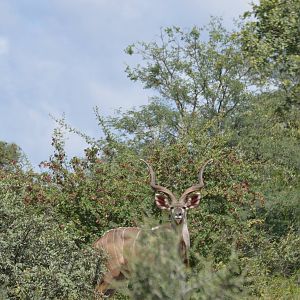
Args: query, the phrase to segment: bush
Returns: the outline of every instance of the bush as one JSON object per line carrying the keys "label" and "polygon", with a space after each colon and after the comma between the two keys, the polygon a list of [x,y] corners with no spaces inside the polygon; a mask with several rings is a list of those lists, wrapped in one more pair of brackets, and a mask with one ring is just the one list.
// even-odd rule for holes
{"label": "bush", "polygon": [[94,282],[100,274],[94,272],[101,269],[99,256],[88,246],[82,247],[70,230],[57,221],[53,208],[40,205],[34,208],[23,203],[25,187],[26,185],[19,182],[19,188],[15,191],[17,181],[12,184],[3,177],[0,186],[0,197],[1,201],[0,214],[0,246],[1,250],[0,267],[0,288],[4,298],[17,299],[93,299]]}
{"label": "bush", "polygon": [[235,258],[231,258],[227,266],[223,265],[216,266],[214,262],[199,256],[197,261],[198,269],[186,269],[178,255],[178,250],[177,237],[172,231],[168,232],[163,232],[155,231],[155,235],[152,231],[146,231],[143,236],[142,243],[138,249],[138,254],[130,264],[131,268],[130,285],[129,294],[131,299],[154,299],[158,300],[169,299],[179,300],[184,299],[199,299],[203,300],[214,299],[239,299],[243,294],[243,277],[236,262]]}

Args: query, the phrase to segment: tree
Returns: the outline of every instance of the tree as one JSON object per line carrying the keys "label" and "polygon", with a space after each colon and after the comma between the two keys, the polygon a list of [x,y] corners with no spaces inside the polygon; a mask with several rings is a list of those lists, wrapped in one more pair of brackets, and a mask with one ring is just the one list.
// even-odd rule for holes
{"label": "tree", "polygon": [[14,143],[9,143],[2,141],[0,141],[0,168],[4,168],[11,164],[11,163],[15,163],[20,162],[21,156],[21,148],[17,145]]}
{"label": "tree", "polygon": [[126,73],[131,80],[142,82],[145,88],[152,89],[158,93],[156,104],[162,103],[161,108],[168,106],[170,112],[176,112],[177,118],[175,132],[186,134],[193,122],[203,118],[209,118],[221,115],[226,116],[232,114],[239,105],[248,99],[249,93],[246,86],[248,67],[244,62],[244,58],[238,44],[233,36],[223,28],[219,20],[213,19],[206,29],[208,37],[206,42],[206,30],[195,27],[186,32],[177,27],[166,28],[162,30],[158,42],[152,42],[148,43],[142,42],[129,46],[125,51],[130,55],[136,54],[140,56],[143,63],[133,67],[127,66]]}
{"label": "tree", "polygon": [[300,104],[300,21],[300,0],[261,0],[259,4],[252,4],[252,10],[244,14],[244,18],[249,21],[243,25],[241,33],[242,48],[249,59],[255,78],[263,83],[267,82],[268,84],[285,92],[285,104],[289,106]]}
{"label": "tree", "polygon": [[298,217],[300,162],[299,148],[300,144],[300,54],[300,0],[262,0],[257,4],[252,4],[252,10],[244,14],[245,22],[240,33],[242,48],[249,62],[254,82],[266,88],[266,92],[258,96],[256,100],[249,104],[246,110],[240,114],[234,128],[239,135],[238,139],[243,148],[252,160],[263,162],[261,174],[265,173],[265,178],[258,187],[264,194],[268,200],[268,208],[266,212],[266,224],[269,232],[278,236],[285,234],[290,228],[299,229]]}

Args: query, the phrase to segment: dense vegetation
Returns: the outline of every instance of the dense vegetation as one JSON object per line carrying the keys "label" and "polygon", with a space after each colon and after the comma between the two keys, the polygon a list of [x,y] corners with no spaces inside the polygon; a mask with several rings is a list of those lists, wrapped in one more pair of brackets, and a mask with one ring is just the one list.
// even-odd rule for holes
{"label": "dense vegetation", "polygon": [[[20,149],[15,145],[0,142],[0,248],[0,297],[11,299],[93,299],[93,286],[102,274],[104,258],[91,249],[92,242],[108,229],[119,226],[143,225],[148,226],[166,221],[167,216],[155,207],[147,171],[139,159],[147,159],[154,167],[159,182],[179,194],[195,182],[198,169],[203,161],[213,157],[214,162],[205,171],[205,183],[200,208],[190,211],[188,219],[191,236],[191,268],[187,270],[176,258],[175,247],[169,239],[167,248],[157,239],[150,237],[145,241],[148,245],[132,266],[133,272],[129,287],[122,285],[116,299],[295,299],[300,296],[299,278],[300,274],[300,200],[300,121],[299,82],[300,58],[299,39],[300,33],[299,0],[261,0],[259,5],[253,5],[252,11],[245,13],[241,27],[232,32],[226,31],[220,20],[214,18],[204,30],[196,27],[186,31],[176,27],[162,29],[160,41],[148,43],[144,42],[128,46],[126,53],[139,56],[140,64],[126,67],[127,76],[155,93],[148,105],[104,118],[96,107],[95,112],[104,137],[98,140],[79,132],[60,119],[53,135],[54,154],[41,164],[42,172],[37,173],[25,167],[21,159]],[[89,143],[84,157],[67,158],[64,148],[64,134],[67,130],[79,134]]]}

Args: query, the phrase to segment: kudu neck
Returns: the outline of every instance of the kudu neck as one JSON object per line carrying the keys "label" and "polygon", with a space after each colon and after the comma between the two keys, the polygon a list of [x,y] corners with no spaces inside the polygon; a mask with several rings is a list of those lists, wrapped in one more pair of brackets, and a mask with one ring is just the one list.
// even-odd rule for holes
{"label": "kudu neck", "polygon": [[177,233],[182,233],[183,228],[186,227],[187,227],[187,220],[185,217],[185,220],[184,218],[180,224],[177,224],[173,219],[171,222],[171,226],[173,230]]}
{"label": "kudu neck", "polygon": [[189,249],[190,247],[190,237],[188,227],[187,220],[185,217],[184,219],[180,224],[176,224],[176,222],[172,221],[171,224],[171,226],[177,236],[179,240],[184,242],[186,249]]}

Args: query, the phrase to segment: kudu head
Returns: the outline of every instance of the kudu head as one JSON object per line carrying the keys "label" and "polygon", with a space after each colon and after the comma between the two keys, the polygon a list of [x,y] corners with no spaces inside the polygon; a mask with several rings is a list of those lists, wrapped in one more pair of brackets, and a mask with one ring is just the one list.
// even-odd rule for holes
{"label": "kudu head", "polygon": [[164,209],[169,210],[170,214],[171,222],[176,225],[180,225],[186,221],[187,214],[187,210],[198,206],[201,198],[200,191],[204,186],[203,175],[204,170],[207,164],[212,162],[212,159],[205,162],[200,169],[198,176],[198,183],[190,187],[183,193],[179,199],[176,198],[171,191],[166,188],[156,184],[156,179],[155,174],[151,165],[147,161],[142,160],[148,167],[151,178],[150,186],[152,187],[155,192],[155,202],[159,209]]}

